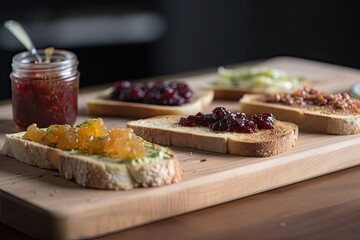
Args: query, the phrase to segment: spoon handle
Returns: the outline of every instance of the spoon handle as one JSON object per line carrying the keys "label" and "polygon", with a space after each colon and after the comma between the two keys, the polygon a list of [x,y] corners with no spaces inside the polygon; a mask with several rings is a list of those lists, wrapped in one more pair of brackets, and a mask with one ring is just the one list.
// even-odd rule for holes
{"label": "spoon handle", "polygon": [[37,58],[38,62],[42,63],[42,59],[41,57],[38,53],[34,45],[29,36],[20,24],[16,21],[13,20],[9,20],[5,22],[4,26],[26,47],[26,49],[29,51]]}

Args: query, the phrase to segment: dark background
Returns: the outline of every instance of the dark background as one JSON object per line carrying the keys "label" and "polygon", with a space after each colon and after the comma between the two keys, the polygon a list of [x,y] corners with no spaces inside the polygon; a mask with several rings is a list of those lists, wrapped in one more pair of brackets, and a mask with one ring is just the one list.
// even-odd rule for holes
{"label": "dark background", "polygon": [[[55,1],[46,0],[26,1],[14,0],[3,2],[0,11],[0,19],[2,23],[10,18],[21,22],[32,37],[38,48],[43,48],[51,46],[70,50],[77,54],[80,63],[79,68],[81,72],[81,87],[117,81],[123,79],[134,79],[194,70],[277,56],[294,56],[352,67],[360,69],[359,12],[355,1],[307,1],[211,0],[112,1],[108,0],[94,1],[73,1],[69,0]],[[10,85],[11,59],[14,54],[25,49],[1,25],[0,32],[0,98],[10,98]],[[58,23],[65,19],[67,24],[77,21],[79,17],[85,17],[78,29],[72,30]],[[137,30],[145,36],[133,36],[132,30]],[[100,24],[96,19],[100,16],[108,20]],[[117,19],[116,24],[108,24],[112,19]],[[150,20],[141,16],[152,16]],[[92,42],[90,36],[96,36]],[[75,36],[75,41],[69,38]]]}

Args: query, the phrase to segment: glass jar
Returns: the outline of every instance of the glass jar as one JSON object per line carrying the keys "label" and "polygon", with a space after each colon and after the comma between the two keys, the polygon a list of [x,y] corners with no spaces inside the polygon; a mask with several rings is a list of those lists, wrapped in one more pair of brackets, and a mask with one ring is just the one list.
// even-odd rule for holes
{"label": "glass jar", "polygon": [[45,63],[45,54],[43,49],[38,51],[43,60],[43,63],[37,63],[36,58],[29,52],[23,52],[14,56],[12,62],[12,72],[10,75],[11,80],[13,119],[18,128],[23,130],[33,123],[36,123],[38,127],[47,127],[52,124],[74,124],[77,118],[79,79],[79,73],[77,69],[78,63],[76,55],[68,51],[62,50],[55,50],[50,59],[50,63]]}

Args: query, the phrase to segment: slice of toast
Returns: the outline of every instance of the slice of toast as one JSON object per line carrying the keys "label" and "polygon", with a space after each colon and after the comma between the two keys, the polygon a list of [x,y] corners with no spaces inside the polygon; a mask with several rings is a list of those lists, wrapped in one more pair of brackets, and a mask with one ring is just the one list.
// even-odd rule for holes
{"label": "slice of toast", "polygon": [[192,101],[181,106],[169,106],[159,105],[140,103],[119,101],[110,99],[110,92],[113,90],[111,89],[106,90],[98,96],[94,98],[87,100],[87,112],[89,115],[100,116],[123,117],[128,117],[143,118],[156,116],[163,115],[182,115],[193,114],[200,111],[205,107],[209,105],[213,101],[214,92],[209,90],[205,91],[201,91],[195,92],[194,96]]}
{"label": "slice of toast", "polygon": [[133,129],[135,133],[143,138],[147,141],[163,145],[171,146],[185,147],[207,151],[243,155],[243,156],[266,157],[278,154],[290,149],[294,146],[298,136],[298,128],[295,124],[279,121],[275,121],[275,125],[274,129],[268,130],[259,130],[258,132],[249,134],[228,132],[216,132],[204,127],[183,127],[178,124],[180,120],[181,116],[161,116],[140,120],[127,122],[127,126]]}
{"label": "slice of toast", "polygon": [[69,151],[65,151],[27,140],[23,138],[24,132],[12,134],[7,134],[4,145],[2,149],[2,153],[27,164],[42,168],[58,170],[60,175],[68,179],[72,179],[81,186],[102,189],[111,189],[122,190],[131,189],[137,187],[152,187],[175,183],[181,180],[182,174],[182,170],[176,157],[170,149],[149,143],[145,143],[147,150],[159,150],[159,154],[148,159],[140,160],[138,159],[116,163],[107,157],[100,155],[91,155],[83,154],[75,150]]}
{"label": "slice of toast", "polygon": [[217,80],[204,86],[203,89],[214,90],[214,99],[233,100],[237,100],[245,94],[250,93],[285,93],[294,91],[296,89],[308,84],[308,81],[305,77],[293,75],[277,69],[266,67],[249,67],[243,66],[238,68],[230,68],[218,67],[218,73]]}
{"label": "slice of toast", "polygon": [[300,131],[319,133],[324,133],[342,135],[355,134],[360,133],[360,113],[341,111],[343,110],[334,110],[330,111],[324,106],[314,106],[300,107],[292,106],[276,103],[268,103],[263,101],[265,95],[259,94],[245,94],[240,101],[240,111],[244,112],[247,114],[255,114],[265,112],[272,112],[277,119],[294,123],[299,126]]}

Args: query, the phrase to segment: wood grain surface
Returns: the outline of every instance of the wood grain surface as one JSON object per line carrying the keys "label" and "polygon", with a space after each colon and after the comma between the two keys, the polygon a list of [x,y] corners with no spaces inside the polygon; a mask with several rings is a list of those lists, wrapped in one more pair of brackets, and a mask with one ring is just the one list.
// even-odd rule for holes
{"label": "wood grain surface", "polygon": [[[173,148],[181,162],[185,175],[181,183],[165,187],[148,189],[137,189],[130,191],[102,191],[82,188],[74,183],[60,178],[56,172],[40,169],[25,165],[5,156],[0,156],[0,215],[1,221],[32,236],[43,238],[65,239],[91,237],[129,228],[230,201],[354,166],[359,164],[360,142],[358,135],[348,136],[338,136],[301,133],[296,147],[290,151],[271,158],[250,158]],[[150,236],[154,238],[176,232],[181,235],[173,239],[198,238],[234,237],[236,233],[243,232],[255,238],[261,237],[264,232],[269,232],[273,239],[278,239],[285,231],[290,238],[305,236],[312,230],[328,228],[330,232],[317,235],[331,234],[332,224],[339,224],[341,220],[334,221],[325,225],[323,219],[339,217],[349,223],[352,217],[354,221],[353,226],[343,227],[344,231],[359,225],[358,219],[359,215],[350,210],[359,206],[359,190],[337,189],[344,194],[340,197],[330,191],[326,181],[316,180],[320,187],[313,187],[310,181],[302,183],[304,192],[301,187],[292,186],[268,192],[241,200],[245,205],[232,208],[238,201],[221,206],[221,211],[216,207],[174,218],[120,233],[125,238],[147,236],[148,229],[152,229]],[[330,91],[347,91],[360,77],[359,71],[310,61],[291,58],[275,58],[259,64],[286,70],[293,73],[305,75],[320,89]],[[4,140],[4,134],[16,131],[11,121],[11,109],[8,104],[0,105],[0,146]],[[178,77],[178,79],[188,81],[195,89],[215,78],[215,73]],[[81,93],[79,123],[87,118],[84,107],[86,100],[102,89],[96,87],[95,91]],[[111,127],[125,126],[127,119],[105,118],[107,125]],[[215,106],[225,106],[236,112],[239,105],[235,102],[217,101],[209,109]],[[349,180],[344,173],[337,173],[338,183],[335,188],[345,185]],[[358,167],[343,172],[359,172]],[[297,202],[296,206],[289,206],[288,201]],[[317,191],[323,191],[331,196],[325,196]],[[292,189],[296,189],[294,195],[288,194]],[[320,227],[312,226],[317,220]],[[321,179],[332,178],[332,174]],[[190,230],[186,234],[181,229]],[[300,219],[309,219],[304,223]],[[209,215],[209,220],[202,218]],[[110,235],[103,239],[111,239]],[[291,234],[293,228],[297,230]],[[206,235],[201,234],[206,231]]]}

